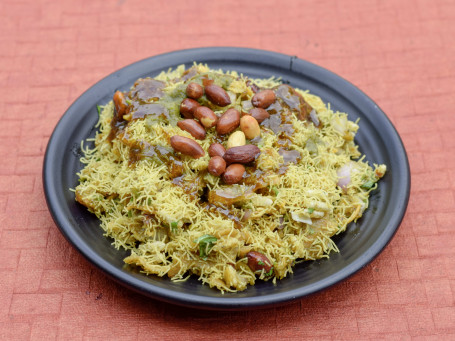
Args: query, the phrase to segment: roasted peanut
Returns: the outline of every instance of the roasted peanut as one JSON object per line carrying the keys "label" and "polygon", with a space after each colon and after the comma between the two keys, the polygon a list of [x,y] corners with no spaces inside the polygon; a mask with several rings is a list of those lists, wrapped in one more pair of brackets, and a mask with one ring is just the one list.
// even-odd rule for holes
{"label": "roasted peanut", "polygon": [[186,89],[186,92],[187,96],[191,98],[196,100],[203,96],[204,91],[201,85],[197,83],[193,82],[192,82],[190,83],[189,83]]}
{"label": "roasted peanut", "polygon": [[266,119],[270,117],[269,113],[264,109],[262,108],[254,108],[249,110],[249,114],[253,117],[259,122],[257,123],[261,123]]}
{"label": "roasted peanut", "polygon": [[223,107],[228,105],[232,103],[229,96],[225,90],[221,87],[215,84],[209,84],[205,86],[205,93],[208,99],[214,104],[218,106]]}
{"label": "roasted peanut", "polygon": [[245,167],[241,164],[230,164],[226,169],[223,175],[223,179],[226,184],[233,184],[237,183],[241,181],[245,172]]}
{"label": "roasted peanut", "polygon": [[247,145],[229,148],[226,152],[223,157],[228,164],[237,163],[246,164],[253,161],[261,151],[257,146],[249,144],[251,145]]}
{"label": "roasted peanut", "polygon": [[253,117],[249,115],[246,115],[241,118],[240,123],[240,128],[248,139],[253,139],[261,134],[261,132],[258,121]]}
{"label": "roasted peanut", "polygon": [[218,134],[222,135],[230,133],[238,127],[240,123],[240,112],[234,108],[230,108],[221,116],[217,124],[216,129]]}
{"label": "roasted peanut", "polygon": [[223,157],[225,152],[226,152],[225,148],[219,143],[214,143],[208,148],[208,152],[210,156],[211,157],[218,156]]}
{"label": "roasted peanut", "polygon": [[227,147],[228,149],[234,147],[241,146],[245,145],[246,141],[245,134],[241,131],[236,131],[230,135],[227,142]]}
{"label": "roasted peanut", "polygon": [[206,132],[203,126],[193,119],[185,119],[183,120],[178,122],[177,125],[179,128],[188,132],[195,138],[201,140],[205,139],[206,133]]}
{"label": "roasted peanut", "polygon": [[217,124],[218,118],[213,111],[209,108],[205,106],[200,106],[195,110],[194,115],[201,123],[204,127],[208,129],[215,126]]}
{"label": "roasted peanut", "polygon": [[199,158],[205,155],[205,153],[201,146],[194,140],[189,138],[177,135],[175,135],[170,138],[171,147],[176,151],[194,158]]}
{"label": "roasted peanut", "polygon": [[250,269],[254,272],[261,272],[263,269],[266,274],[266,275],[271,276],[273,273],[273,266],[272,262],[268,259],[268,257],[261,253],[256,251],[251,251],[247,253],[248,265]]}
{"label": "roasted peanut", "polygon": [[121,91],[117,90],[114,94],[113,96],[113,100],[115,108],[115,111],[120,119],[124,117],[122,116],[126,113],[127,105],[124,95]]}
{"label": "roasted peanut", "polygon": [[219,156],[215,156],[210,159],[210,160],[208,164],[208,169],[209,173],[215,176],[219,176],[225,172],[226,167],[226,163],[224,159]]}
{"label": "roasted peanut", "polygon": [[182,116],[188,119],[190,119],[194,117],[194,112],[197,108],[201,106],[198,102],[192,99],[188,98],[187,98],[182,101],[182,102],[180,106],[180,112]]}
{"label": "roasted peanut", "polygon": [[276,99],[276,95],[273,91],[268,89],[269,90],[263,90],[257,93],[253,96],[252,101],[253,106],[261,108],[266,108],[272,104]]}

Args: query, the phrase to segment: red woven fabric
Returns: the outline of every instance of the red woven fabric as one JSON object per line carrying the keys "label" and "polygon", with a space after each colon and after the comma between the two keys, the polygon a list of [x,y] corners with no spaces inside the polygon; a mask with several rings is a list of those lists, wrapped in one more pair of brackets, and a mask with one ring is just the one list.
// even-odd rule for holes
{"label": "red woven fabric", "polygon": [[[1,0],[0,5],[0,289],[0,340],[147,339],[179,340],[246,339],[251,340],[274,339],[410,339],[455,340],[455,128],[455,95],[455,2],[450,0],[321,1],[269,0],[193,1],[89,0],[67,1],[37,0]],[[378,103],[398,129],[409,155],[412,175],[411,199],[405,219],[393,241],[373,263],[348,280],[326,291],[287,306],[260,311],[221,313],[193,311],[145,298],[111,282],[69,246],[51,219],[44,200],[41,172],[44,150],[53,128],[67,107],[86,89],[104,76],[134,61],[161,53],[185,48],[222,45],[260,48],[298,56],[327,68],[356,84]]]}

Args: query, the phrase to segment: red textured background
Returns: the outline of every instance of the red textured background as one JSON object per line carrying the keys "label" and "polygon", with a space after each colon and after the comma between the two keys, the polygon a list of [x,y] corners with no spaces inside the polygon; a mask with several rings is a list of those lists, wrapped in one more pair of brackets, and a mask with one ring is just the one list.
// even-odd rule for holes
{"label": "red textured background", "polygon": [[[455,193],[455,0],[437,0],[251,1],[165,1],[121,0],[98,1],[2,0],[0,6],[0,338],[5,340],[102,339],[198,339],[346,339],[455,340]],[[84,91],[101,78],[126,65],[143,58],[178,49],[220,45],[260,48],[297,56],[328,68],[356,84],[378,103],[397,127],[409,154],[412,176],[411,198],[406,216],[395,238],[375,261],[350,279],[326,291],[287,306],[258,311],[222,313],[192,311],[145,298],[113,283],[81,257],[64,239],[51,219],[44,200],[41,172],[44,151],[53,128],[68,106]]]}

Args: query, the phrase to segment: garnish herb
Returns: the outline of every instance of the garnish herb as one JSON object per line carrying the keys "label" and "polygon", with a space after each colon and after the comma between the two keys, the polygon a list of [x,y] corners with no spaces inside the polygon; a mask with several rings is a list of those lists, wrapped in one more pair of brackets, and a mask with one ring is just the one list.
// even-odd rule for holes
{"label": "garnish herb", "polygon": [[272,189],[273,193],[274,191],[275,196],[278,196],[279,192],[280,191],[276,188],[278,187],[273,186]]}
{"label": "garnish herb", "polygon": [[194,242],[198,244],[199,244],[199,255],[203,260],[207,260],[207,256],[209,253],[214,244],[217,240],[217,238],[211,235],[206,234],[200,237],[196,240]]}
{"label": "garnish herb", "polygon": [[308,208],[307,210],[309,214],[312,214],[314,212],[314,208]]}
{"label": "garnish herb", "polygon": [[176,221],[172,222],[171,221],[170,227],[171,225],[171,230],[174,232],[178,227],[178,222]]}
{"label": "garnish herb", "polygon": [[361,185],[361,188],[366,189],[370,189],[374,186],[375,182],[371,180],[369,180],[367,181]]}
{"label": "garnish herb", "polygon": [[99,116],[101,113],[101,106],[99,105],[96,106],[97,110]]}

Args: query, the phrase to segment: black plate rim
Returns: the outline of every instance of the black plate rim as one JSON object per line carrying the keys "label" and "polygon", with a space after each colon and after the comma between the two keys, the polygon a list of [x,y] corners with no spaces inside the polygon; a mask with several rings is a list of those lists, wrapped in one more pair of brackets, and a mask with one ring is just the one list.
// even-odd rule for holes
{"label": "black plate rim", "polygon": [[[135,291],[153,298],[167,302],[189,307],[217,310],[237,310],[267,307],[291,302],[308,295],[316,293],[344,280],[353,275],[368,264],[379,255],[392,239],[401,223],[405,213],[409,199],[410,189],[410,173],[408,160],[404,146],[395,128],[389,119],[374,101],[353,84],[332,72],[315,64],[295,57],[275,52],[255,49],[234,47],[208,47],[174,51],[147,58],[131,64],[112,73],[96,83],[75,100],[58,122],[49,140],[44,159],[43,168],[43,182],[46,201],[55,223],[66,239],[88,260],[115,281]],[[179,292],[161,288],[140,281],[119,271],[90,248],[84,242],[77,234],[65,215],[59,209],[60,203],[55,199],[58,186],[55,182],[53,167],[58,144],[59,127],[65,124],[79,103],[85,100],[89,92],[97,88],[110,87],[112,92],[116,89],[109,85],[112,80],[118,79],[144,65],[163,58],[167,60],[177,60],[186,59],[189,63],[202,55],[225,60],[231,58],[240,61],[244,59],[261,61],[268,60],[264,65],[276,64],[293,71],[305,70],[305,75],[319,81],[322,77],[325,83],[329,82],[343,93],[356,93],[356,105],[364,105],[374,109],[381,119],[381,124],[392,132],[394,151],[402,162],[399,175],[402,179],[401,187],[396,189],[403,198],[402,205],[395,210],[387,228],[363,256],[325,279],[323,283],[317,282],[304,287],[280,293],[261,296],[237,298],[207,297]],[[350,101],[353,96],[344,96],[345,100]]]}

